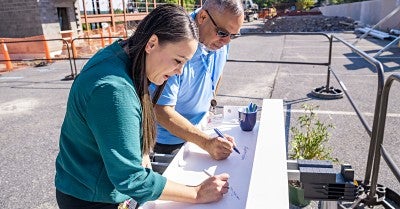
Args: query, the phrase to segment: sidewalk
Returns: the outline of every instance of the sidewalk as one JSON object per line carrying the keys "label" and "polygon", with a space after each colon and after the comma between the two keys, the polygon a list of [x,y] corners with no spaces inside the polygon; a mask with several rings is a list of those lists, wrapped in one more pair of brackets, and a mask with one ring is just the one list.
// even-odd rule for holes
{"label": "sidewalk", "polygon": [[[68,94],[72,81],[60,81],[70,73],[69,62],[57,62],[47,66],[18,70],[1,74],[0,79],[0,190],[0,209],[21,208],[44,209],[57,208],[53,181],[55,172],[54,163],[58,148],[58,138],[65,111]],[[221,89],[218,93],[218,112],[223,105],[245,105],[252,102],[260,106],[263,98],[281,98],[285,100],[287,135],[290,126],[300,113],[300,106],[305,103],[312,103],[320,106],[319,115],[321,119],[332,121],[336,127],[329,143],[334,155],[342,162],[350,163],[355,169],[357,179],[363,179],[365,170],[369,141],[368,136],[347,99],[329,100],[319,100],[308,95],[312,89],[325,85],[327,68],[323,66],[301,65],[288,65],[228,62],[224,72]],[[271,36],[249,35],[232,41],[229,59],[322,62],[327,61],[328,43],[324,37],[294,36]],[[342,44],[334,42],[332,67],[345,84],[357,104],[371,126],[377,88],[377,75],[367,63],[358,57]],[[390,97],[384,142],[396,161],[400,158],[400,154],[396,152],[400,142],[400,103],[399,84],[394,84]],[[400,72],[400,48],[394,48],[382,54],[379,59],[385,67],[385,76]],[[390,41],[367,38],[356,45],[372,56]],[[381,162],[380,183],[399,192],[400,186],[385,164]],[[340,33],[336,35],[351,43],[356,39],[353,33]],[[244,24],[245,30],[257,29],[263,24],[259,21]],[[338,89],[340,87],[332,75],[331,84]],[[85,61],[78,61],[77,65],[80,69]],[[316,203],[306,208],[317,208]]]}

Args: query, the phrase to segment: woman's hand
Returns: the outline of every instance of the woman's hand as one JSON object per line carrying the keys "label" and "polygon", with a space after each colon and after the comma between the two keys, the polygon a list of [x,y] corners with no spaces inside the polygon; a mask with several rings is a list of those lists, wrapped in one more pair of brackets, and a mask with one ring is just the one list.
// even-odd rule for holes
{"label": "woman's hand", "polygon": [[207,179],[198,186],[198,188],[196,200],[197,203],[206,203],[218,201],[229,191],[229,184],[228,180],[229,178],[229,174],[225,173],[217,175],[211,177]]}
{"label": "woman's hand", "polygon": [[180,202],[199,203],[207,203],[214,202],[218,201],[222,199],[223,195],[227,193],[229,189],[229,185],[228,180],[230,174],[224,173],[210,177],[197,186],[190,186],[184,185],[167,180],[166,186],[165,186],[163,191],[159,199],[164,200],[176,201]]}

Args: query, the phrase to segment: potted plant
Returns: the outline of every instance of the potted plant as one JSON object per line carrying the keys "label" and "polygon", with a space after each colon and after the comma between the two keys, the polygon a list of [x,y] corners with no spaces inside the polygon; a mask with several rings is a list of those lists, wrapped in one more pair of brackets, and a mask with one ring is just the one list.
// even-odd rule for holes
{"label": "potted plant", "polygon": [[[332,160],[333,162],[337,162],[337,160],[331,157],[331,150],[324,145],[329,140],[330,136],[329,130],[335,127],[331,124],[320,121],[316,114],[314,110],[319,108],[317,107],[319,106],[303,104],[302,107],[304,109],[305,113],[299,116],[297,120],[297,124],[290,129],[292,137],[291,144],[291,149],[289,155],[291,159],[323,160]],[[311,202],[304,199],[304,192],[299,181],[289,181],[289,195],[290,203],[302,207],[307,205]]]}

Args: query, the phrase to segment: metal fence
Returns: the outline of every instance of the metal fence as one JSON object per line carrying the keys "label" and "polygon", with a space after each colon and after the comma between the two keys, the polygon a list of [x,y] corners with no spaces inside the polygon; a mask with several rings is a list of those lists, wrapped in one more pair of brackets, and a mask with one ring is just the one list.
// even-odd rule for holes
{"label": "metal fence", "polygon": [[[52,62],[56,60],[62,60],[69,61],[70,67],[70,75],[66,76],[67,79],[72,79],[74,78],[76,74],[73,69],[72,62],[71,51],[69,43],[66,40],[62,39],[43,39],[41,40],[31,40],[9,41],[1,41],[2,49],[3,47],[2,53],[5,55],[3,56],[7,59],[0,59],[0,63],[5,62],[5,63],[18,62],[32,62],[39,61]],[[44,54],[44,56],[33,56],[28,54],[27,56],[31,56],[33,57],[27,58],[10,58],[10,56],[7,47],[8,49],[7,44],[12,45],[12,44],[29,43],[39,43],[39,42],[43,44],[43,50],[37,50],[40,52],[37,54]],[[51,53],[49,49],[49,43],[51,44],[53,42],[61,42],[64,47],[65,45],[67,53],[67,57],[51,57]],[[6,70],[12,70],[13,67],[11,65],[11,69],[9,69],[9,65]],[[27,47],[29,48],[29,44]]]}
{"label": "metal fence", "polygon": [[[362,192],[354,202],[350,208],[354,208],[358,207],[360,203],[366,203],[370,205],[383,205],[386,207],[391,208],[390,204],[387,200],[394,202],[399,206],[400,204],[400,196],[390,189],[377,185],[380,160],[381,155],[385,159],[392,172],[400,182],[400,171],[382,144],[383,140],[383,133],[386,117],[387,97],[391,85],[394,80],[400,81],[400,75],[391,75],[385,85],[384,76],[384,69],[382,63],[346,41],[334,35],[329,35],[321,33],[252,33],[250,35],[260,35],[264,36],[283,35],[287,36],[294,35],[318,35],[327,37],[329,41],[329,52],[326,62],[317,63],[313,62],[279,61],[261,60],[247,60],[229,59],[228,62],[261,63],[286,64],[305,65],[318,65],[327,67],[327,72],[326,85],[312,90],[312,95],[324,99],[332,99],[341,98],[343,92],[353,108],[361,123],[370,137],[370,143],[365,177],[358,190]],[[347,89],[345,83],[339,77],[332,67],[332,51],[334,42],[343,44],[349,48],[370,64],[374,68],[377,73],[377,88],[373,121],[372,127],[368,124],[351,95]],[[341,90],[333,88],[330,84],[331,74],[335,77],[341,87]],[[338,202],[338,207],[345,208],[340,202]],[[377,198],[377,191],[379,191],[379,198]],[[380,191],[384,188],[385,191]],[[383,92],[384,96],[382,97]]]}
{"label": "metal fence", "polygon": [[[324,33],[252,33],[246,35],[258,35],[269,36],[273,35],[286,36],[295,35],[322,36],[327,38],[329,44],[328,51],[328,56],[326,62],[307,62],[285,61],[257,60],[250,60],[228,59],[228,62],[259,63],[280,64],[310,65],[327,66],[327,76],[325,86],[313,89],[312,94],[323,99],[331,99],[342,98],[343,92],[353,108],[361,123],[370,137],[370,143],[365,177],[362,184],[364,195],[360,195],[353,205],[356,207],[360,202],[376,205],[386,204],[382,198],[376,198],[376,191],[382,188],[377,186],[380,159],[381,155],[400,183],[400,171],[383,145],[383,140],[386,117],[388,98],[391,85],[395,81],[400,82],[400,75],[396,74],[390,75],[385,84],[384,75],[384,71],[382,63],[367,54],[346,41],[334,35],[328,35]],[[348,47],[371,65],[377,73],[377,88],[374,113],[373,122],[372,126],[368,124],[360,110],[344,84],[332,67],[332,58],[333,42],[342,44]],[[86,54],[89,56],[79,56],[76,42],[83,41],[102,48],[106,46],[105,41],[107,39],[110,45],[114,40],[124,37],[100,37],[75,38],[70,43],[62,39],[35,40],[23,41],[13,41],[3,42],[3,44],[21,43],[28,42],[42,42],[46,45],[47,42],[60,41],[66,46],[67,54],[67,58],[50,58],[46,51],[46,58],[14,59],[6,59],[0,60],[0,62],[14,61],[44,61],[51,62],[54,60],[62,60],[69,61],[70,65],[70,76],[73,80],[79,72],[76,66],[76,60],[86,60],[90,59],[93,53]],[[333,88],[330,84],[331,73],[341,86],[341,90]],[[400,196],[389,189],[391,195],[388,197],[400,205]]]}

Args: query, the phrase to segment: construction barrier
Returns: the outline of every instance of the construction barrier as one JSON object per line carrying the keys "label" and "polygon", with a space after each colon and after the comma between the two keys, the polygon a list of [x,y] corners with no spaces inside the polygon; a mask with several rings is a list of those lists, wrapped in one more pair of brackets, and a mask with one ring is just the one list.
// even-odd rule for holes
{"label": "construction barrier", "polygon": [[43,40],[44,48],[46,59],[48,62],[52,62],[50,51],[49,46],[48,48],[48,44],[46,40]]}
{"label": "construction barrier", "polygon": [[4,40],[1,40],[0,43],[0,48],[2,53],[3,53],[6,65],[6,69],[9,71],[10,71],[14,68],[13,67],[8,51],[6,44],[5,45]]}
{"label": "construction barrier", "polygon": [[[119,39],[123,39],[124,37],[117,36],[111,37],[113,36],[105,37],[103,36],[101,31],[100,36],[94,37],[90,37],[76,38],[71,41],[72,55],[73,53],[72,60],[73,58],[74,74],[77,75],[78,73],[78,68],[77,70],[76,60],[87,60],[91,58],[93,54],[97,52],[100,49],[105,47],[106,46],[105,41],[105,39],[108,39],[108,43],[110,44],[114,41]],[[83,43],[78,43],[81,41]]]}
{"label": "construction barrier", "polygon": [[[44,61],[50,63],[56,60],[68,60],[70,64],[71,75],[66,76],[66,79],[73,79],[76,75],[73,70],[70,48],[69,44],[66,40],[62,39],[45,39],[41,36],[27,38],[3,40],[1,42],[1,50],[4,55],[4,59],[0,59],[0,63],[5,61],[6,65],[6,69],[10,71],[14,68],[11,62],[25,62]],[[51,54],[50,44],[57,45],[57,41],[61,52],[62,53],[64,47],[66,48],[67,56],[65,57],[52,57]]]}

